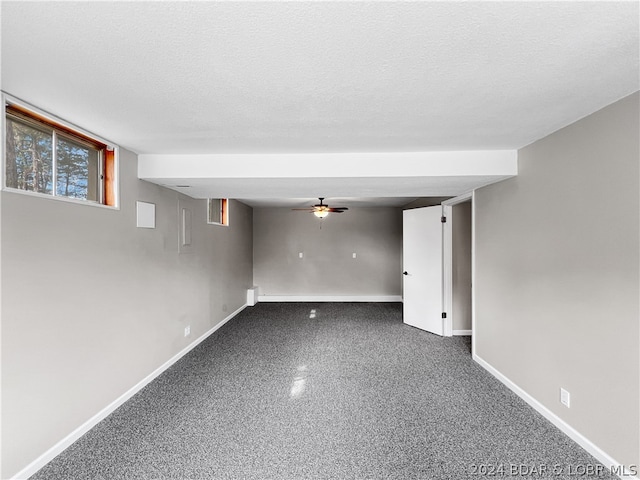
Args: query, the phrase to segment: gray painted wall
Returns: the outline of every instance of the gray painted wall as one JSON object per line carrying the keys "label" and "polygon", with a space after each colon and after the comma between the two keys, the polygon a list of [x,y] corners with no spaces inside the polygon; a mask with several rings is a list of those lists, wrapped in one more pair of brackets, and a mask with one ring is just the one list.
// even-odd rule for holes
{"label": "gray painted wall", "polygon": [[[331,214],[321,221],[310,213],[293,211],[285,208],[254,208],[254,283],[260,287],[260,295],[355,295],[360,296],[401,295],[401,285],[402,213],[400,208],[354,208],[342,214]],[[355,251],[357,259],[351,258]],[[299,259],[300,251],[305,255]]]}
{"label": "gray painted wall", "polygon": [[[640,465],[639,322],[639,157],[639,96],[637,92],[519,151],[519,173],[517,177],[476,191],[476,205],[476,354],[619,462],[628,465]],[[571,408],[567,409],[559,401],[560,386],[571,393]]]}
{"label": "gray painted wall", "polygon": [[471,315],[472,302],[471,293],[472,238],[472,214],[471,201],[452,205],[452,299],[453,321],[453,330],[471,330],[472,326]]}
{"label": "gray painted wall", "polygon": [[[191,199],[136,178],[137,157],[121,150],[120,165],[121,211],[116,211],[5,192],[1,192],[2,224],[2,478],[8,478],[23,468],[231,313],[245,304],[247,290],[252,284],[252,210],[239,202],[231,202],[231,227],[206,225],[206,201]],[[178,202],[193,211],[193,246],[190,253],[178,254]],[[156,204],[156,229],[136,229],[136,199]],[[185,325],[191,325],[191,336],[184,338]]]}

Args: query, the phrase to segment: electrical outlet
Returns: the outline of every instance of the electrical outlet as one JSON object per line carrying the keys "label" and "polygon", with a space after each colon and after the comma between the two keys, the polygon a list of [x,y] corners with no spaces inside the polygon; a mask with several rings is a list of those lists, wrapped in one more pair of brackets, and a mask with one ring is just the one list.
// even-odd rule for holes
{"label": "electrical outlet", "polygon": [[352,258],[355,258],[353,259],[357,258],[357,254],[355,252],[352,254]]}
{"label": "electrical outlet", "polygon": [[304,255],[303,256],[303,252],[299,252],[299,258],[301,258],[302,259]]}
{"label": "electrical outlet", "polygon": [[190,335],[190,326],[186,326],[184,329],[184,336],[186,337]]}
{"label": "electrical outlet", "polygon": [[560,388],[560,402],[568,408],[570,408],[570,393],[566,390],[562,388]]}

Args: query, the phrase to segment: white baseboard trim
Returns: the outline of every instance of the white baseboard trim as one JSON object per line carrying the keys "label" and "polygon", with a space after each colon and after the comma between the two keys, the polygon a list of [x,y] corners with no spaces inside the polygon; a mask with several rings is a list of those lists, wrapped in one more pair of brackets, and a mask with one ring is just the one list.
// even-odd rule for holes
{"label": "white baseboard trim", "polygon": [[402,302],[402,296],[398,295],[366,296],[340,296],[330,295],[324,296],[320,295],[316,296],[312,295],[262,295],[257,298],[261,302]]}
{"label": "white baseboard trim", "polygon": [[62,452],[128,400],[194,348],[247,307],[245,304],[229,315],[216,325],[172,357],[119,397],[81,425],[68,435],[57,443],[20,471],[11,477],[12,480],[23,480],[27,479],[43,467],[54,458]]}
{"label": "white baseboard trim", "polygon": [[472,330],[468,329],[470,330],[453,330],[452,335],[455,336],[471,336],[472,334]]}
{"label": "white baseboard trim", "polygon": [[529,394],[480,357],[474,354],[472,359],[495,377],[563,432],[606,467],[611,473],[616,474],[621,478],[625,480],[640,480],[637,476],[630,476],[638,472],[631,473],[624,465],[622,465],[588,439],[568,424]]}

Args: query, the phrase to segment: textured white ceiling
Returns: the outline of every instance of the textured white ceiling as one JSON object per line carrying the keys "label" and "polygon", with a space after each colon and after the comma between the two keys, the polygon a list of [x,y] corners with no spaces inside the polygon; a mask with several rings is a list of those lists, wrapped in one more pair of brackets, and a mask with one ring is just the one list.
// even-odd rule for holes
{"label": "textured white ceiling", "polygon": [[508,149],[520,148],[638,89],[638,2],[129,2],[2,2],[2,89],[138,153],[183,153],[349,152]]}
{"label": "textured white ceiling", "polygon": [[[413,152],[518,149],[639,89],[639,2],[218,2],[195,1],[137,2],[17,2],[1,1],[2,90],[137,153],[163,154]],[[414,196],[446,195],[479,186],[478,179],[456,179],[468,183],[444,186],[439,178],[401,183],[387,177],[374,186],[360,179],[309,180],[295,188],[272,180],[253,185],[214,178],[193,183],[200,196],[220,191],[256,204],[294,204],[285,197],[337,196],[352,204],[400,204]]]}

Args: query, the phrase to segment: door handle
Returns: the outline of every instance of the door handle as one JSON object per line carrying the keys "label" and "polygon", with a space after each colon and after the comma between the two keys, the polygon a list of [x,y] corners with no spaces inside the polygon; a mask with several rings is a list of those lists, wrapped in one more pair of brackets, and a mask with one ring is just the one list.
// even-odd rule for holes
{"label": "door handle", "polygon": [[409,275],[407,271],[405,271],[404,270],[403,275],[407,276],[405,275]]}

